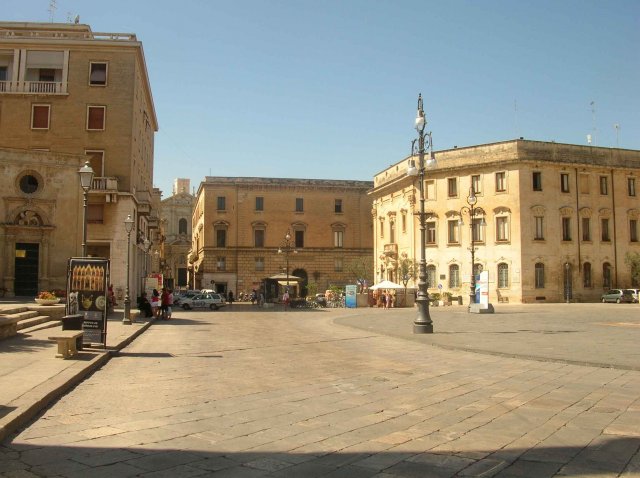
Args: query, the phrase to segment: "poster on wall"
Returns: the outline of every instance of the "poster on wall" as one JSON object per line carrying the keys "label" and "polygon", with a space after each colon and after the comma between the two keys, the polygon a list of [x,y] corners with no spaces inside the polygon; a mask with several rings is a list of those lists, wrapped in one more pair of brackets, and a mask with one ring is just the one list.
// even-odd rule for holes
{"label": "poster on wall", "polygon": [[100,344],[106,347],[108,300],[107,288],[109,279],[109,260],[102,258],[70,258],[68,268],[67,301],[67,315],[80,314],[84,316],[83,327],[84,334],[83,339],[83,344]]}
{"label": "poster on wall", "polygon": [[357,285],[346,285],[346,291],[345,306],[348,308],[357,308]]}

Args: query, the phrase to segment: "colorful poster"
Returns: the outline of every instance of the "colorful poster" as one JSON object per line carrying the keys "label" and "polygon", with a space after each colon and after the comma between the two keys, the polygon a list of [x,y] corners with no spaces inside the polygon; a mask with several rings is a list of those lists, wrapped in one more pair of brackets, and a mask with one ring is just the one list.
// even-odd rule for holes
{"label": "colorful poster", "polygon": [[83,344],[101,344],[106,347],[108,303],[107,289],[109,277],[109,260],[101,258],[69,258],[67,293],[67,315],[80,314],[84,315],[83,329],[84,333]]}
{"label": "colorful poster", "polygon": [[357,306],[357,285],[346,285],[345,290],[346,288],[346,293],[345,306],[348,308],[356,308]]}

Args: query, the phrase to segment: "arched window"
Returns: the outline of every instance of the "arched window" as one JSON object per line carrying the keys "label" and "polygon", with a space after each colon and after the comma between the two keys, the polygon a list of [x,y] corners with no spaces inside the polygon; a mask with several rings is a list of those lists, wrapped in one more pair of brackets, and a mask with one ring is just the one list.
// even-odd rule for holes
{"label": "arched window", "polygon": [[181,218],[178,223],[179,234],[187,234],[187,219],[183,218]]}
{"label": "arched window", "polygon": [[498,266],[498,288],[509,288],[509,269],[507,263],[499,263]]}
{"label": "arched window", "polygon": [[426,268],[426,280],[427,288],[434,288],[437,286],[436,281],[436,269],[435,265],[428,265]]}
{"label": "arched window", "polygon": [[610,264],[605,262],[603,265],[603,272],[602,270],[603,278],[603,287],[609,289],[607,288],[611,288],[611,266]]}
{"label": "arched window", "polygon": [[535,266],[535,288],[537,289],[541,289],[545,287],[544,264],[542,263],[536,263]]}
{"label": "arched window", "polygon": [[592,271],[591,264],[587,262],[583,264],[583,287],[588,288],[592,287]]}
{"label": "arched window", "polygon": [[459,266],[456,264],[451,264],[449,267],[449,288],[459,288],[460,286],[460,281]]}

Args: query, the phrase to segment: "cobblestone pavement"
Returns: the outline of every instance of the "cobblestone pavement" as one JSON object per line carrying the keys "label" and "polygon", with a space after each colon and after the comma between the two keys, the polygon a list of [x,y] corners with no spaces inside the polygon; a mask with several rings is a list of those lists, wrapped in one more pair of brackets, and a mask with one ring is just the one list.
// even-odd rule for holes
{"label": "cobblestone pavement", "polygon": [[[560,362],[531,360],[439,348],[419,340],[410,340],[334,324],[334,319],[354,318],[358,312],[340,310],[262,313],[238,308],[211,312],[177,312],[172,321],[156,323],[116,357],[47,410],[29,426],[0,446],[0,477],[54,476],[59,477],[143,476],[148,477],[234,476],[243,477],[418,477],[479,476],[520,477],[575,476],[595,477],[640,476],[640,371],[583,366]],[[373,310],[369,313],[379,318],[381,311]],[[400,315],[414,311],[392,311]]]}

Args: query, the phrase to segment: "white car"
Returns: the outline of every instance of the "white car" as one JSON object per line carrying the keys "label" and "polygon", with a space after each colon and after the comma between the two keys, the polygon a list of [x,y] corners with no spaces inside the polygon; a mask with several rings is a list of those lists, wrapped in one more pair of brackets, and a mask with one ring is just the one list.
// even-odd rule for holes
{"label": "white car", "polygon": [[225,300],[221,295],[213,293],[214,294],[209,293],[205,294],[202,294],[191,297],[187,297],[181,300],[180,306],[185,310],[189,310],[193,308],[208,308],[214,310],[216,310],[225,305]]}

